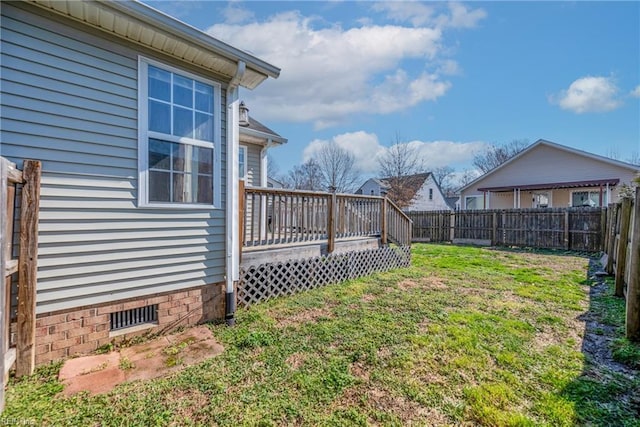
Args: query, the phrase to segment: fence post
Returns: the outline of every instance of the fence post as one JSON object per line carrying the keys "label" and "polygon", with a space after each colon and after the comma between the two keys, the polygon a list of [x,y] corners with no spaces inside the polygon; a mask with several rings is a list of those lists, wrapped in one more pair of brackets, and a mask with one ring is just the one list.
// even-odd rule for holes
{"label": "fence post", "polygon": [[565,208],[564,217],[564,246],[565,250],[569,250],[570,248],[570,227],[569,212],[569,208]]}
{"label": "fence post", "polygon": [[41,161],[25,160],[23,167],[23,180],[20,229],[20,244],[18,299],[16,356],[16,376],[31,375],[35,367],[36,295],[38,244],[38,233],[39,203],[41,171]]}
{"label": "fence post", "polygon": [[[5,275],[6,261],[8,251],[5,248],[6,241],[7,237],[4,232],[6,226],[9,219],[7,210],[8,184],[7,172],[4,158],[0,157],[0,230],[3,230],[0,233],[0,285],[3,285],[0,289],[0,330],[4,335],[5,331],[5,312],[6,308],[5,293],[7,279]],[[3,411],[5,402],[4,397],[5,369],[5,355],[7,350],[4,336],[0,336],[0,372],[2,376],[2,383],[0,386],[0,413]]]}
{"label": "fence post", "polygon": [[607,213],[608,209],[604,206],[601,211],[600,232],[600,237],[601,237],[599,250],[604,251],[606,247],[606,238],[607,232],[606,234],[607,224]]}
{"label": "fence post", "polygon": [[386,194],[382,200],[381,215],[381,244],[386,246],[387,242],[387,232],[388,234],[387,225],[387,203]]}
{"label": "fence post", "polygon": [[640,187],[636,187],[633,232],[631,239],[631,255],[629,268],[630,270],[626,306],[626,336],[630,341],[640,342]]}
{"label": "fence post", "polygon": [[615,296],[620,297],[624,297],[624,285],[625,277],[626,257],[629,232],[629,228],[631,217],[631,199],[627,197],[623,198],[620,213],[620,237],[618,245],[618,249],[616,258],[615,281]]}
{"label": "fence post", "polygon": [[614,253],[616,237],[616,233],[618,212],[619,204],[614,204],[611,211],[610,210],[611,218],[610,229],[608,230],[609,234],[607,253],[608,256],[607,261],[606,271],[609,275],[613,274]]}
{"label": "fence post", "polygon": [[449,239],[452,243],[455,237],[455,221],[458,211],[455,211],[450,213],[449,226],[450,227],[449,231]]}
{"label": "fence post", "polygon": [[332,253],[335,249],[336,229],[336,223],[337,199],[335,191],[333,191],[328,199],[328,225],[327,223],[328,231],[328,253]]}
{"label": "fence post", "polygon": [[498,225],[497,217],[497,213],[495,210],[492,214],[492,243],[491,241],[492,246],[496,246],[497,244],[497,223]]}

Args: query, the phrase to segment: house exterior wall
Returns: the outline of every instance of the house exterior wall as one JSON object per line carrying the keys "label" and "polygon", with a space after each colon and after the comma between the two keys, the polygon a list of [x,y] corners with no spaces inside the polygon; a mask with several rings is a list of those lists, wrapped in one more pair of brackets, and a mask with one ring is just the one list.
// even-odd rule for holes
{"label": "house exterior wall", "polygon": [[224,81],[221,97],[222,127],[221,158],[221,204],[219,209],[144,209],[137,206],[138,179],[137,64],[139,54],[210,79],[216,78],[147,50],[124,43],[98,32],[88,32],[82,25],[63,18],[49,17],[31,4],[2,3],[2,91],[1,130],[2,154],[20,166],[24,158],[41,159],[43,166],[39,238],[37,312],[42,319],[50,314],[113,303],[120,300],[144,299],[156,294],[213,286],[225,280],[225,247],[226,115]]}
{"label": "house exterior wall", "polygon": [[240,144],[247,147],[247,175],[245,181],[246,185],[255,186],[261,186],[261,158],[260,154],[263,147],[259,145],[244,142],[241,140]]}
{"label": "house exterior wall", "polygon": [[[438,186],[430,174],[420,189],[419,189],[407,210],[412,211],[421,211],[444,210],[451,210]],[[430,193],[432,195],[431,200],[429,197]]]}
{"label": "house exterior wall", "polygon": [[[479,188],[569,182],[588,180],[619,178],[621,183],[611,188],[612,202],[617,201],[621,184],[631,182],[635,176],[635,172],[627,168],[594,159],[546,145],[541,144],[522,156],[498,170],[477,181],[473,186],[461,192],[462,209],[466,209],[464,202],[468,196],[483,195]],[[558,192],[558,198],[553,198],[552,207],[562,207],[569,206],[570,196],[562,193],[563,190],[553,190],[554,195]],[[521,207],[531,207],[531,198],[525,199],[524,190],[521,194]],[[489,203],[490,208],[502,208],[502,202],[495,201],[499,204]],[[513,198],[511,198],[511,204],[504,208],[513,208]],[[575,191],[579,189],[566,189],[567,192]],[[599,188],[590,187],[591,192]],[[506,204],[508,196],[504,198]]]}

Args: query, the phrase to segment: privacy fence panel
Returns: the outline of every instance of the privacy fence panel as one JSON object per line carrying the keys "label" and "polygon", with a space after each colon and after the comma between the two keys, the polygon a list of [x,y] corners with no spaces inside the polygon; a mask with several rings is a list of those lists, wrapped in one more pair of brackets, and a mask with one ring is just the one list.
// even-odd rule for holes
{"label": "privacy fence panel", "polygon": [[594,252],[603,250],[604,243],[603,236],[606,225],[606,208],[547,208],[543,209],[472,210],[449,212],[438,211],[406,212],[413,222],[413,231],[414,241],[444,242],[448,241],[537,248],[560,249]]}

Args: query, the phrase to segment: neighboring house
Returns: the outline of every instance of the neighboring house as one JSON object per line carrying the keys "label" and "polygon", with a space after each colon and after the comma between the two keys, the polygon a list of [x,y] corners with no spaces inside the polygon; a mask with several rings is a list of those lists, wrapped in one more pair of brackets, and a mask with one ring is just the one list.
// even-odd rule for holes
{"label": "neighboring house", "polygon": [[[401,177],[406,193],[406,199],[411,202],[402,210],[410,211],[454,210],[454,208],[449,204],[439,186],[435,180],[432,173],[429,172],[425,173]],[[390,178],[369,178],[356,192],[356,194],[383,196],[387,194],[391,187],[389,182]]]}
{"label": "neighboring house", "polygon": [[516,208],[602,206],[618,201],[620,188],[624,184],[629,184],[640,170],[640,166],[630,164],[568,147],[544,140],[539,140],[506,162],[478,178],[460,189],[461,209],[493,209]]}
{"label": "neighboring house", "polygon": [[[253,89],[266,79],[278,77],[280,69],[136,1],[38,1],[1,3],[1,154],[20,166],[25,158],[43,161],[39,231],[36,340],[37,364],[92,350],[130,332],[167,330],[175,326],[234,316],[234,287],[239,271],[238,191],[239,115],[238,87]],[[249,145],[267,146],[271,136],[257,125],[242,132]],[[261,154],[247,147],[247,170],[254,168],[254,175],[265,176],[255,160]]]}
{"label": "neighboring house", "polygon": [[288,141],[258,121],[248,115],[248,120],[240,123],[239,171],[239,178],[245,180],[245,185],[263,187],[268,187],[267,167],[268,163],[267,150],[272,147],[284,144]]}
{"label": "neighboring house", "polygon": [[383,180],[375,178],[370,178],[354,193],[357,194],[367,195],[374,196],[385,196],[387,193],[389,188]]}
{"label": "neighboring house", "polygon": [[270,188],[281,189],[285,188],[285,185],[281,182],[271,177],[268,177],[267,180],[267,187]]}

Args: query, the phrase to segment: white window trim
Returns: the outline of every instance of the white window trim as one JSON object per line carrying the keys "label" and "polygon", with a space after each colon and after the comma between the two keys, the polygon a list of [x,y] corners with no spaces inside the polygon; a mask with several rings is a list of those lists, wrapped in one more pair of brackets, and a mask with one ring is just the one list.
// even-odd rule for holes
{"label": "white window trim", "polygon": [[[240,169],[239,172],[239,179],[245,181],[247,181],[248,173],[248,157],[247,159],[248,153],[248,147],[245,145],[239,145],[239,156],[241,151],[245,152],[244,153],[244,176],[240,176]],[[239,163],[238,166],[239,168]]]}
{"label": "white window trim", "polygon": [[[585,207],[583,206],[573,206],[573,197],[574,193],[579,193],[583,192],[592,193],[597,193],[599,197],[599,193],[600,191],[599,189],[595,190],[587,189],[576,189],[570,191],[570,195],[569,204],[570,207]],[[606,191],[602,191],[603,197],[603,206],[607,206],[609,203],[608,196]],[[603,207],[601,206],[594,206],[597,207]]]}
{"label": "white window trim", "polygon": [[[138,55],[138,207],[149,208],[194,209],[220,209],[223,203],[221,195],[222,157],[221,94],[222,89],[220,83],[210,80],[181,69]],[[189,78],[210,85],[214,88],[213,100],[214,104],[214,141],[210,143],[189,138],[169,136],[148,130],[148,64]],[[148,139],[163,135],[158,139],[205,147],[213,149],[213,204],[191,203],[167,203],[149,202],[148,185]]]}

